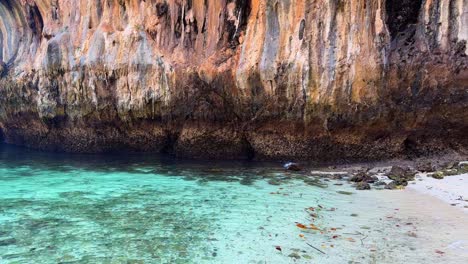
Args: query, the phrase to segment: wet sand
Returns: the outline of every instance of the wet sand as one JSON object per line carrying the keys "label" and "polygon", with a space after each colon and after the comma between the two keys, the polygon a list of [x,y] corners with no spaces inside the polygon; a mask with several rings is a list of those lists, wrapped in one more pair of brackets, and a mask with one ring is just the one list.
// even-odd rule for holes
{"label": "wet sand", "polygon": [[[398,257],[396,257],[397,263],[421,263],[420,260],[425,260],[429,263],[467,263],[468,257],[468,215],[466,209],[450,205],[449,197],[455,192],[459,194],[459,188],[449,188],[456,185],[458,177],[448,177],[447,181],[441,180],[434,183],[431,179],[415,184],[404,190],[396,191],[380,191],[376,197],[374,191],[359,193],[360,196],[370,201],[374,198],[377,208],[385,212],[386,223],[382,226],[388,233],[387,239],[393,243],[398,244],[397,240],[402,239],[398,235],[400,229],[407,233],[407,242],[414,241],[414,255],[408,254],[404,251],[395,253],[403,253]],[[424,187],[433,182],[434,188],[428,191]],[[393,207],[393,213],[388,213]]]}

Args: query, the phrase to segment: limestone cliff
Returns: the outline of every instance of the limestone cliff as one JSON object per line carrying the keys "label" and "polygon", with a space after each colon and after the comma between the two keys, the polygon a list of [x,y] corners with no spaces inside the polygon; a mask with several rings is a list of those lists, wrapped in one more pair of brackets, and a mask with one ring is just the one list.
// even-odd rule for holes
{"label": "limestone cliff", "polygon": [[449,150],[466,151],[468,144],[468,0],[143,0],[0,0],[0,135],[7,142],[41,149],[76,152],[99,152],[119,149],[173,153],[180,156],[230,158],[254,157],[258,158],[347,159],[374,159],[431,154]]}

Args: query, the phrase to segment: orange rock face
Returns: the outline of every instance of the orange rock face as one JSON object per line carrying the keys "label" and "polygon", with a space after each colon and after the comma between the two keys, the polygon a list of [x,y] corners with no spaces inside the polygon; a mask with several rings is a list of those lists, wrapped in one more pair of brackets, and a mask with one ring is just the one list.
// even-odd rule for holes
{"label": "orange rock face", "polygon": [[0,3],[0,133],[6,142],[49,150],[77,152],[101,152],[119,149],[171,153],[181,156],[197,157],[278,159],[285,158],[340,160],[373,159],[432,154],[450,150],[465,151],[468,144],[468,14],[468,3],[463,0],[360,0],[346,1],[314,0],[5,0]]}

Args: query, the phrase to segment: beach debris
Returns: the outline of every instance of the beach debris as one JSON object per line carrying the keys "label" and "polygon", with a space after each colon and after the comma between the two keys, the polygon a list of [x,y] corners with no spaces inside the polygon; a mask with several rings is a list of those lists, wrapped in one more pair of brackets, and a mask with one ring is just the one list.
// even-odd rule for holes
{"label": "beach debris", "polygon": [[337,193],[345,195],[350,195],[355,194],[353,192],[345,191],[337,191]]}
{"label": "beach debris", "polygon": [[309,215],[313,218],[318,218],[318,215],[315,213],[309,213]]}
{"label": "beach debris", "polygon": [[302,166],[301,168],[300,164],[292,162],[289,162],[285,164],[284,163],[283,168],[290,171],[300,171],[302,170]]}
{"label": "beach debris", "polygon": [[361,240],[361,245],[364,245],[364,240],[368,238],[368,235],[367,235],[359,240]]}
{"label": "beach debris", "polygon": [[316,226],[313,224],[311,224],[308,226],[304,224],[296,222],[296,227],[297,227],[304,230],[313,230],[320,231],[320,229]]}
{"label": "beach debris", "polygon": [[320,229],[316,226],[314,224],[310,224],[310,229],[318,231],[320,231]]}
{"label": "beach debris", "polygon": [[275,246],[275,249],[281,252],[282,252],[282,250],[281,246]]}
{"label": "beach debris", "polygon": [[296,223],[296,226],[301,229],[308,229],[306,225],[300,223]]}
{"label": "beach debris", "polygon": [[446,253],[440,250],[435,250],[435,253],[442,255]]}
{"label": "beach debris", "polygon": [[325,252],[314,246],[309,243],[306,243],[306,244],[319,252],[323,254],[327,254]]}

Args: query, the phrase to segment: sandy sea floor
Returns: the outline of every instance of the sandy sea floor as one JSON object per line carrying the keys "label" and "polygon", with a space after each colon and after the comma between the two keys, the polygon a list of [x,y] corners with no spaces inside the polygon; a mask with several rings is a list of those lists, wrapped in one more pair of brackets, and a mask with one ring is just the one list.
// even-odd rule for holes
{"label": "sandy sea floor", "polygon": [[[137,156],[112,156],[102,157],[54,155],[7,148],[0,151],[0,263],[292,263],[465,263],[468,258],[468,215],[464,207],[451,205],[452,201],[437,197],[437,193],[466,191],[466,174],[432,183],[432,179],[423,178],[405,190],[387,191],[357,191],[344,181],[329,181],[319,185],[304,178],[304,173],[284,172],[279,164],[226,163],[186,163],[175,160],[155,160]],[[438,188],[427,189],[432,184]]]}

